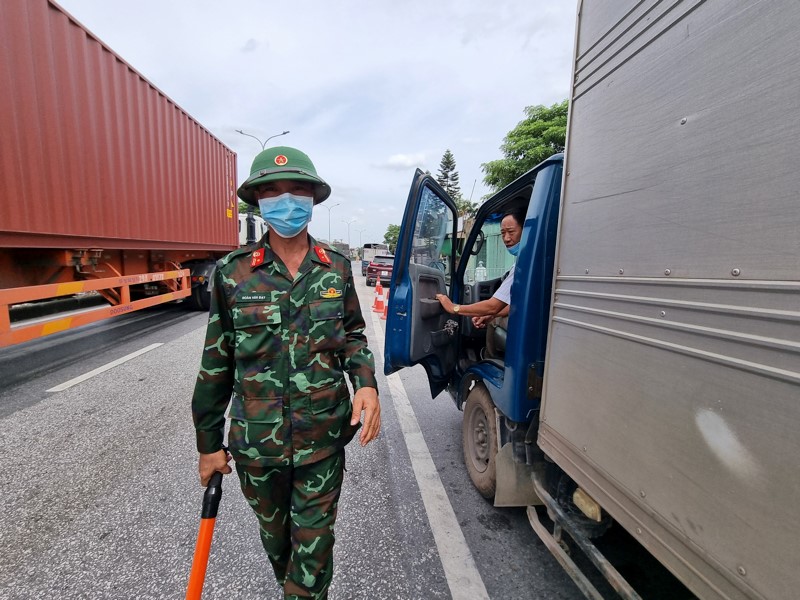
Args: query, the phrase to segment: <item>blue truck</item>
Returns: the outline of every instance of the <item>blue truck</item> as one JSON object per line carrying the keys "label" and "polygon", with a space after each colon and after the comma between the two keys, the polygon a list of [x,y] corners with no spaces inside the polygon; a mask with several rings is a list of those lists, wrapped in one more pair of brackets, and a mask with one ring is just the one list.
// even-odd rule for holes
{"label": "blue truck", "polygon": [[[797,563],[800,528],[800,288],[800,172],[796,167],[800,106],[795,83],[800,80],[800,4],[787,0],[768,3],[628,0],[613,3],[584,0],[579,5],[566,154],[556,154],[488,199],[480,208],[462,246],[450,242],[458,238],[456,204],[430,176],[417,170],[410,190],[395,255],[386,328],[385,373],[422,364],[434,398],[445,389],[464,413],[462,432],[465,465],[476,488],[498,506],[526,506],[531,526],[588,597],[601,595],[565,547],[578,547],[624,599],[640,597],[594,543],[611,527],[621,527],[699,598],[791,598],[800,587]],[[434,296],[442,292],[461,305],[488,299],[499,286],[509,260],[499,245],[497,224],[508,209],[525,207],[526,217],[514,274],[505,351],[501,356],[486,356],[486,336],[496,332],[474,327],[469,318],[445,313]]]}

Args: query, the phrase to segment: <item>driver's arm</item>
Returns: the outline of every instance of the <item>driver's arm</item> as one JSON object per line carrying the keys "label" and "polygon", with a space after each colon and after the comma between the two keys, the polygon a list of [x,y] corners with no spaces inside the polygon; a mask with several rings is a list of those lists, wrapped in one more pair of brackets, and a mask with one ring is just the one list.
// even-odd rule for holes
{"label": "driver's arm", "polygon": [[[476,316],[499,316],[504,309],[507,315],[508,304],[494,297],[472,304],[459,305],[459,310],[457,314],[471,317]],[[454,309],[455,305],[445,294],[437,294],[436,298],[441,304],[445,311],[450,314],[456,314]]]}

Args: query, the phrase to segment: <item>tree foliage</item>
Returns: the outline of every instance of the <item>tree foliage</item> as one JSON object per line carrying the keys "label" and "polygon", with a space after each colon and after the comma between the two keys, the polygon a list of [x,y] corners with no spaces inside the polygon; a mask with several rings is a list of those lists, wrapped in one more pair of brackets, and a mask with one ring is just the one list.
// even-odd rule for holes
{"label": "tree foliage", "polygon": [[460,187],[459,174],[456,168],[456,162],[451,150],[447,149],[444,154],[440,162],[439,169],[436,178],[437,183],[447,192],[450,197],[456,204],[459,216],[473,216],[477,210],[478,205],[465,199],[462,194]]}
{"label": "tree foliage", "polygon": [[390,224],[387,228],[387,230],[384,236],[384,241],[389,247],[390,252],[393,254],[395,253],[399,236],[400,229],[399,225]]}
{"label": "tree foliage", "polygon": [[565,146],[568,106],[568,99],[548,107],[541,105],[529,106],[524,109],[526,118],[518,123],[505,137],[501,149],[505,158],[485,163],[481,166],[485,174],[484,182],[494,190],[498,190],[514,180],[553,154],[563,151]]}
{"label": "tree foliage", "polygon": [[439,169],[436,178],[437,183],[444,189],[453,200],[457,201],[461,199],[461,193],[459,181],[459,175],[456,169],[456,164],[455,159],[451,151],[447,148],[440,162]]}
{"label": "tree foliage", "polygon": [[459,216],[468,217],[473,217],[477,211],[478,207],[478,203],[468,201],[468,200],[462,199],[456,200],[456,204]]}

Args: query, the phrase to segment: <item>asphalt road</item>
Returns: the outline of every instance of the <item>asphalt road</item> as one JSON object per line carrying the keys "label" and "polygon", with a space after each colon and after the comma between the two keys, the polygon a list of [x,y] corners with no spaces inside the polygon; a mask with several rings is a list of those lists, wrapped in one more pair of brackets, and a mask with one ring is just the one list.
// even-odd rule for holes
{"label": "asphalt road", "polygon": [[[0,351],[0,464],[4,465],[0,519],[0,599],[65,598],[183,598],[197,532],[202,493],[196,475],[196,456],[189,404],[203,343],[206,316],[174,307],[128,315],[101,324]],[[461,452],[461,414],[445,393],[432,400],[423,369],[415,368],[387,378],[382,375],[383,320],[369,310],[374,294],[357,271],[356,279],[378,365],[383,424],[379,439],[365,448],[350,444],[336,533],[335,574],[329,598],[368,600],[582,598],[577,589],[531,530],[523,509],[496,509],[480,497],[468,480]],[[226,476],[203,598],[246,599],[282,597],[259,541],[255,517],[241,495],[236,478]],[[96,371],[91,377],[67,387],[70,381]],[[127,356],[131,358],[106,370],[100,369]]]}

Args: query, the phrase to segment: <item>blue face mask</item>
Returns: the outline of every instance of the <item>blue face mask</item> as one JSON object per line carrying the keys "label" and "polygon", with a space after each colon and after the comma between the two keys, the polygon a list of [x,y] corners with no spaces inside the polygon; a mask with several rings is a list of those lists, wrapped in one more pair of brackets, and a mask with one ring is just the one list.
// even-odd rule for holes
{"label": "blue face mask", "polygon": [[282,238],[291,238],[299,234],[307,225],[311,219],[313,208],[313,198],[286,193],[273,198],[266,198],[258,200],[260,210],[263,218],[267,223],[270,229]]}
{"label": "blue face mask", "polygon": [[516,257],[518,255],[520,248],[520,244],[518,241],[518,243],[512,246],[507,248],[507,250],[511,255]]}

